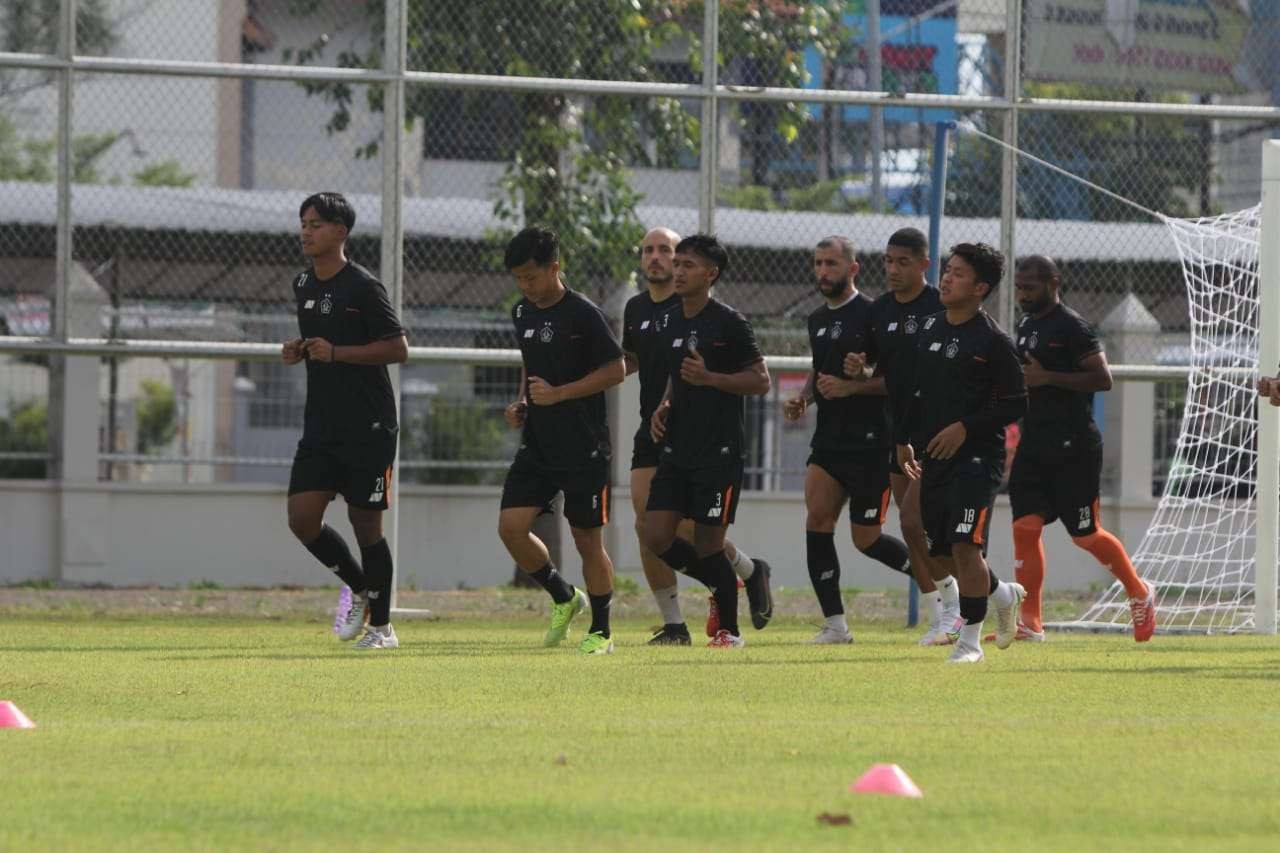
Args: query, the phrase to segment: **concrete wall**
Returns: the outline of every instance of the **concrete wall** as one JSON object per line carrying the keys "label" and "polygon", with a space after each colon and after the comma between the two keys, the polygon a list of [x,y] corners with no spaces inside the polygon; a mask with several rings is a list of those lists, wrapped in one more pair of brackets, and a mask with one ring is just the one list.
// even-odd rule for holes
{"label": "concrete wall", "polygon": [[[325,585],[333,580],[291,537],[285,523],[285,493],[282,487],[250,484],[173,484],[102,483],[63,489],[46,482],[0,481],[0,583],[44,579],[116,585],[182,585],[209,580],[224,585]],[[503,584],[511,578],[511,563],[496,535],[499,488],[406,486],[400,495],[400,583],[436,589]],[[775,566],[777,583],[790,587],[809,587],[805,565],[803,497],[795,494],[746,493],[730,537],[751,554],[767,558]],[[83,544],[106,555],[101,565],[71,564],[58,576],[56,550],[59,498],[89,499],[102,508],[102,523],[81,527],[80,534],[103,540]],[[1046,534],[1049,588],[1083,588],[1110,577],[1056,527]],[[633,576],[642,584],[628,489],[620,484],[615,493],[610,549],[619,572]],[[901,580],[855,552],[847,536],[838,536],[843,585],[868,589],[901,585]],[[1104,505],[1104,522],[1134,549],[1149,523],[1155,501],[1117,507]],[[1012,551],[1007,500],[998,502],[992,532],[991,564],[1004,578],[1012,575]],[[565,569],[570,578],[580,578],[580,567],[565,531]],[[352,540],[340,502],[331,508],[328,521]],[[888,529],[897,533],[897,518],[891,518]]]}

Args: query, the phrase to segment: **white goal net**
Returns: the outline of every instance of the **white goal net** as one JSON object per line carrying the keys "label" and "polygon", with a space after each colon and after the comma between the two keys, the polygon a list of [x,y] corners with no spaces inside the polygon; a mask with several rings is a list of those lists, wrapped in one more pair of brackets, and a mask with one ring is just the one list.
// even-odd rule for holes
{"label": "white goal net", "polygon": [[[1190,308],[1191,362],[1183,418],[1170,473],[1151,525],[1131,558],[1141,577],[1156,588],[1160,631],[1195,633],[1230,633],[1254,629],[1255,529],[1257,518],[1258,423],[1256,418],[1260,316],[1259,295],[1260,206],[1228,215],[1194,220],[1165,219],[1180,253]],[[1126,593],[1117,581],[1078,621],[1054,627],[1102,630],[1128,628],[1130,616]]]}

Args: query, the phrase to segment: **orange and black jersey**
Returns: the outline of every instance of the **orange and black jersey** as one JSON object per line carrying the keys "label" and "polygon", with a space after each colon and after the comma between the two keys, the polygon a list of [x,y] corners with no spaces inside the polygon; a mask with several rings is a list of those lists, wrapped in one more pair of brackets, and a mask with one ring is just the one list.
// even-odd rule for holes
{"label": "orange and black jersey", "polygon": [[[395,433],[397,426],[396,402],[386,366],[342,363],[320,363],[307,359],[307,393],[302,444],[366,444],[382,433]],[[312,269],[298,275],[293,284],[300,335],[304,338],[324,338],[337,347],[360,346],[406,334],[381,282],[362,266],[350,262],[328,280],[319,280]]]}
{"label": "orange and black jersey", "polygon": [[[872,307],[872,335],[878,354],[877,373],[884,376],[890,399],[909,400],[900,394],[895,394],[895,387],[913,381],[916,352],[916,337],[926,317],[943,310],[938,289],[926,285],[912,301],[904,303],[899,302],[892,292],[885,293],[875,300]],[[894,409],[892,413],[895,430],[904,419],[907,413]],[[905,424],[909,434],[916,434],[919,430],[919,424]]]}
{"label": "orange and black jersey", "polygon": [[[622,351],[607,320],[597,306],[581,294],[566,288],[564,295],[558,302],[542,310],[524,298],[512,308],[512,318],[527,377],[540,377],[553,387],[579,380],[602,366],[622,358]],[[550,470],[575,470],[601,464],[610,458],[611,446],[607,423],[605,393],[600,393],[544,407],[528,402],[520,452],[527,455],[530,460]]]}
{"label": "orange and black jersey", "polygon": [[[944,311],[925,318],[918,330],[914,377],[905,390],[912,394],[903,407],[909,416],[919,413],[921,430],[926,442],[951,423],[962,422],[968,436],[953,458],[942,464],[926,458],[926,469],[946,470],[953,461],[974,457],[989,465],[1004,465],[1005,426],[1016,421],[1026,412],[1027,396],[1020,360],[1011,340],[983,310],[959,326],[950,324]],[[899,443],[907,443],[910,436],[902,426],[896,427]],[[924,448],[916,448],[919,456]]]}
{"label": "orange and black jersey", "polygon": [[752,328],[742,314],[713,297],[695,317],[687,318],[679,305],[666,314],[659,332],[659,343],[664,354],[665,372],[672,385],[671,409],[668,413],[661,462],[692,468],[742,463],[745,453],[745,397],[704,386],[689,385],[680,377],[680,367],[684,358],[695,349],[700,354],[710,372],[734,374],[763,359]]}
{"label": "orange and black jersey", "polygon": [[[826,399],[815,385],[813,390],[817,411],[817,423],[811,442],[812,449],[837,452],[851,452],[888,448],[892,441],[886,396],[857,394],[837,399]],[[808,317],[808,332],[814,373],[844,378],[843,361],[846,354],[858,352],[866,355],[868,363],[875,364],[881,358],[872,328],[872,301],[860,293],[855,293],[851,299],[835,309],[823,304]]]}
{"label": "orange and black jersey", "polygon": [[656,304],[647,291],[632,296],[624,307],[622,349],[636,356],[640,389],[640,415],[643,428],[647,430],[647,423],[665,393],[667,378],[664,350],[658,346],[658,325],[664,315],[681,304],[681,298],[676,293]]}
{"label": "orange and black jersey", "polygon": [[[1093,418],[1093,394],[1044,385],[1029,389],[1029,408],[1024,420],[1019,449],[1042,454],[1067,455],[1101,445],[1101,435]],[[1053,372],[1079,372],[1081,362],[1102,351],[1101,343],[1093,328],[1077,313],[1059,303],[1041,318],[1024,315],[1017,325],[1016,347],[1023,362],[1031,355],[1047,370]]]}

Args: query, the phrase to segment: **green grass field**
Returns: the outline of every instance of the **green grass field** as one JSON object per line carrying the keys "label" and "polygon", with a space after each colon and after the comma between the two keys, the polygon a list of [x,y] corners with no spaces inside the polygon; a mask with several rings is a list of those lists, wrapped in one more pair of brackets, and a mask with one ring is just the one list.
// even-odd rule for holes
{"label": "green grass field", "polygon": [[[738,652],[643,647],[649,621],[633,616],[616,625],[617,653],[596,659],[539,647],[543,623],[536,595],[514,613],[398,622],[401,650],[362,656],[337,643],[319,617],[113,615],[86,609],[0,610],[0,699],[14,700],[39,725],[35,731],[0,730],[0,849],[328,848],[333,849],[838,849],[885,850],[1274,849],[1280,826],[1275,806],[1280,775],[1280,651],[1274,639],[1162,637],[1142,648],[1120,636],[1053,635],[1045,646],[988,647],[984,666],[947,667],[944,651],[917,648],[911,633],[886,621],[856,625],[856,646],[812,648],[801,644],[813,627],[785,616]],[[926,793],[923,801],[851,794],[846,787],[874,762],[898,762]],[[820,822],[823,813],[850,816],[847,827]]]}

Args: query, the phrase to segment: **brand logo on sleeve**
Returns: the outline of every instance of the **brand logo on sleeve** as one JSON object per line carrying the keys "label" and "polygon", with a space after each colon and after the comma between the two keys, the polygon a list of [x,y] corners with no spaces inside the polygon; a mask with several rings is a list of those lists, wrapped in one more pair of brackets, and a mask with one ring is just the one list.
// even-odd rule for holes
{"label": "brand logo on sleeve", "polygon": [[313,309],[315,305],[315,299],[310,299],[305,301],[304,305],[304,309]]}
{"label": "brand logo on sleeve", "polygon": [[822,327],[816,333],[815,337],[823,337],[826,332],[826,327]]}
{"label": "brand logo on sleeve", "polygon": [[536,330],[532,329],[527,329],[524,333],[523,337],[527,339],[532,338],[535,334]]}
{"label": "brand logo on sleeve", "polygon": [[650,324],[650,320],[645,320],[640,324],[639,329],[642,331],[648,328]]}

